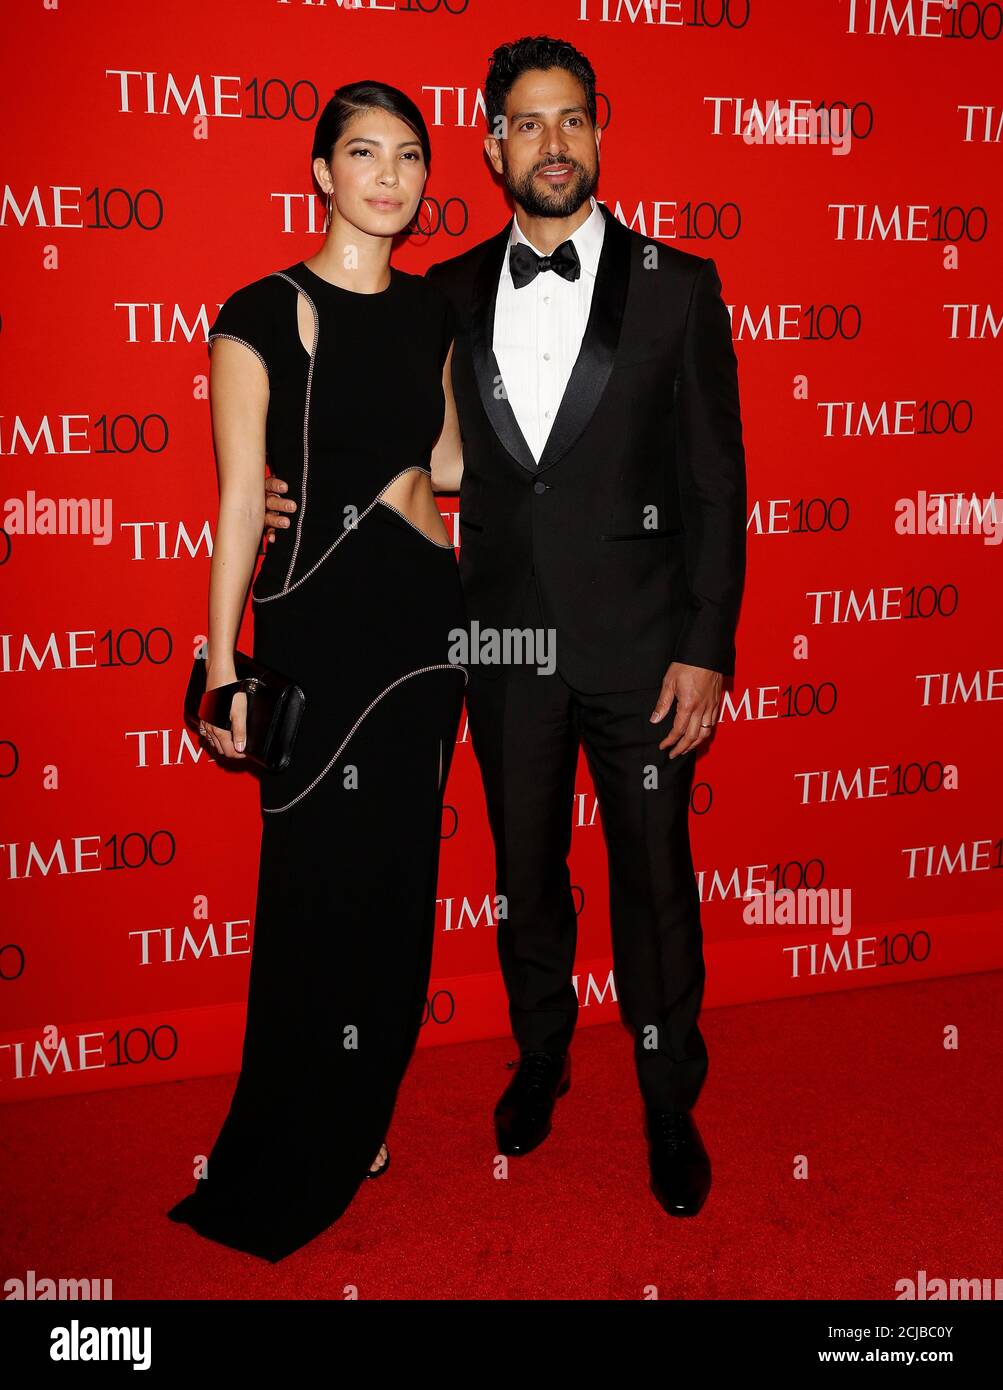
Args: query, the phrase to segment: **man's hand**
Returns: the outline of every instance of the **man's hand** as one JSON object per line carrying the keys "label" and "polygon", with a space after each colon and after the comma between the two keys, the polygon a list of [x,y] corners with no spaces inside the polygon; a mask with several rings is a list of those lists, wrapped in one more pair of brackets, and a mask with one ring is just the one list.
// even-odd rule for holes
{"label": "man's hand", "polygon": [[267,475],[265,479],[265,533],[267,543],[275,541],[275,528],[279,526],[286,528],[291,524],[288,514],[296,510],[297,504],[293,501],[282,496],[287,490],[287,483],[274,475]]}
{"label": "man's hand", "polygon": [[657,746],[663,749],[681,739],[670,754],[670,759],[687,752],[709,738],[716,720],[723,679],[721,674],[705,668],[673,662],[669,667],[663,680],[659,697],[651,716],[651,722],[657,722],[665,717],[675,696],[677,706],[676,714],[670,733]]}

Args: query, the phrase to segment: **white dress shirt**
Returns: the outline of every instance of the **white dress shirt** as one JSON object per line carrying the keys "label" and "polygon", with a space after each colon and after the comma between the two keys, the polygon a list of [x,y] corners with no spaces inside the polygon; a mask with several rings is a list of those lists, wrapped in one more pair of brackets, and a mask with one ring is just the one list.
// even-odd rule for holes
{"label": "white dress shirt", "polygon": [[[539,462],[580,349],[591,306],[593,290],[605,231],[605,218],[594,197],[590,198],[592,213],[569,238],[573,242],[582,267],[578,280],[568,281],[554,271],[540,271],[530,283],[517,289],[511,278],[508,249],[504,258],[497,289],[492,344],[510,406],[535,459]],[[524,242],[538,255],[543,254],[523,233],[515,213],[509,243]]]}

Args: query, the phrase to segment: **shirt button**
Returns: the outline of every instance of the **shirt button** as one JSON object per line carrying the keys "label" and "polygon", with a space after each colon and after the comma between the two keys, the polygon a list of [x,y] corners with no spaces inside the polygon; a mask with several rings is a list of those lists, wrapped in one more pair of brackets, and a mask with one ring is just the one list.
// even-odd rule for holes
{"label": "shirt button", "polygon": [[546,305],[550,303],[550,299],[549,294],[548,296],[544,296],[543,301]]}
{"label": "shirt button", "polygon": [[548,361],[550,360],[550,356],[549,352],[544,352],[543,355],[543,359]]}
{"label": "shirt button", "polygon": [[543,494],[547,489],[547,484],[541,480],[537,480],[534,484],[534,492],[537,494]]}
{"label": "shirt button", "polygon": [[544,412],[544,417],[549,419],[550,417],[551,412],[549,410]]}

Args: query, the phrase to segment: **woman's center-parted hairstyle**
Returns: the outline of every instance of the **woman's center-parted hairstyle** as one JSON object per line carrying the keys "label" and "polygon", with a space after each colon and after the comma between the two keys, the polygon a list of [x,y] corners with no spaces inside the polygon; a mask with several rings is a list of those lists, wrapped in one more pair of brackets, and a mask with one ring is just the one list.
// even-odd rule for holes
{"label": "woman's center-parted hairstyle", "polygon": [[486,115],[489,133],[504,139],[506,132],[504,122],[505,100],[515,82],[524,72],[535,69],[545,70],[557,67],[567,71],[579,80],[584,90],[586,106],[592,125],[596,125],[596,77],[590,61],[568,41],[543,36],[522,38],[499,46],[491,55],[484,90]]}
{"label": "woman's center-parted hairstyle", "polygon": [[427,173],[431,163],[431,145],[426,123],[417,105],[402,91],[388,84],[371,80],[364,80],[343,85],[337,88],[320,115],[315,130],[311,161],[321,157],[329,165],[335,145],[355,116],[374,108],[378,108],[400,119],[414,132],[420,143]]}

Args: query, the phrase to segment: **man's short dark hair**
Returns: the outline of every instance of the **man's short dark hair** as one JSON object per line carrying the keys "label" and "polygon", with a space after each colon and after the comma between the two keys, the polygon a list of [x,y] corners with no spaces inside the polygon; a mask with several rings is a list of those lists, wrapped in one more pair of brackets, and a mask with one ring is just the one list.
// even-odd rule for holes
{"label": "man's short dark hair", "polygon": [[499,118],[504,117],[506,97],[517,79],[527,70],[538,69],[563,68],[579,80],[584,90],[586,106],[592,125],[596,125],[596,82],[595,73],[588,59],[567,41],[541,36],[523,38],[498,46],[491,56],[484,89],[486,116],[490,133],[496,134],[505,128]]}

